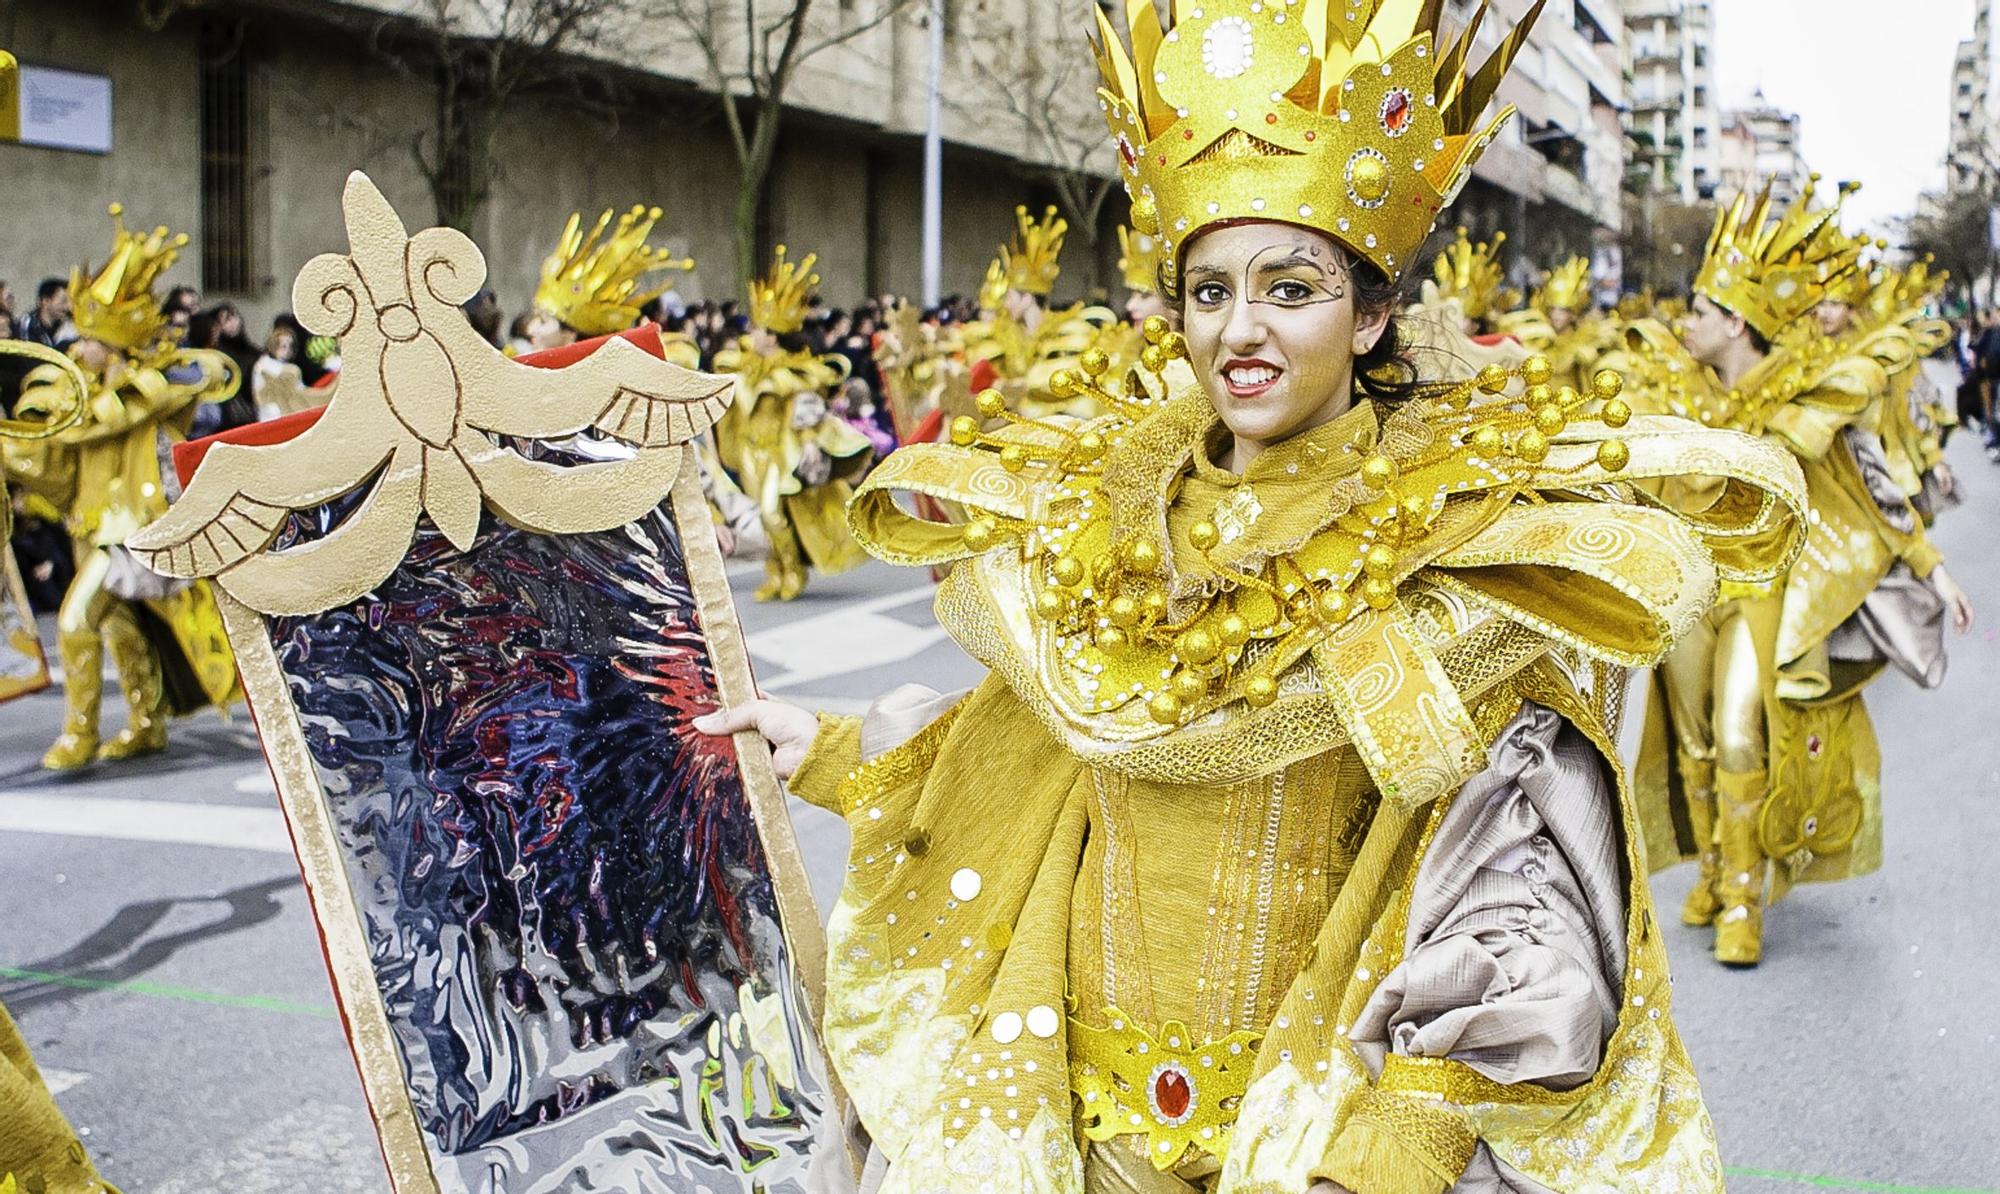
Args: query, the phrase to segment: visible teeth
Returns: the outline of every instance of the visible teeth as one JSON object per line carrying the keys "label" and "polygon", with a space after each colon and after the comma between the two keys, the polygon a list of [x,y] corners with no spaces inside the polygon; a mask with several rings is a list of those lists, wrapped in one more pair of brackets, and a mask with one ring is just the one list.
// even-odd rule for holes
{"label": "visible teeth", "polygon": [[1276,380],[1279,374],[1278,370],[1266,366],[1244,367],[1231,367],[1227,372],[1228,379],[1234,384],[1241,386],[1251,386],[1265,384]]}

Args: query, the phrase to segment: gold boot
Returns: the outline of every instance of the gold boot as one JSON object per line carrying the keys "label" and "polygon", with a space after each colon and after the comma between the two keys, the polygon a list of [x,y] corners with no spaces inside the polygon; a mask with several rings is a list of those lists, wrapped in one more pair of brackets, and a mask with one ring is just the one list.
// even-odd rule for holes
{"label": "gold boot", "polygon": [[1684,757],[1680,763],[1682,786],[1691,826],[1697,845],[1699,874],[1683,905],[1681,920],[1687,926],[1700,927],[1710,925],[1721,910],[1721,901],[1715,888],[1720,874],[1720,858],[1716,838],[1716,806],[1713,762]]}
{"label": "gold boot", "polygon": [[102,691],[102,641],[97,627],[93,625],[77,630],[58,633],[58,652],[65,674],[65,715],[62,733],[41,760],[42,767],[51,770],[73,770],[93,762],[99,742],[98,723]]}
{"label": "gold boot", "polygon": [[1722,872],[1715,886],[1723,908],[1714,919],[1716,934],[1714,950],[1717,961],[1727,966],[1752,967],[1761,961],[1761,932],[1768,861],[1760,842],[1759,819],[1767,792],[1766,772],[1734,773],[1724,771],[1716,775],[1718,838]]}
{"label": "gold boot", "polygon": [[794,600],[804,588],[805,567],[801,546],[790,524],[781,520],[767,520],[765,524],[770,549],[765,562],[767,580],[754,594],[758,602]]}
{"label": "gold boot", "polygon": [[144,637],[131,610],[121,606],[107,615],[102,624],[103,637],[110,650],[128,706],[128,723],[125,729],[98,749],[96,756],[101,761],[116,761],[165,750],[167,743],[168,708],[160,662],[152,645]]}

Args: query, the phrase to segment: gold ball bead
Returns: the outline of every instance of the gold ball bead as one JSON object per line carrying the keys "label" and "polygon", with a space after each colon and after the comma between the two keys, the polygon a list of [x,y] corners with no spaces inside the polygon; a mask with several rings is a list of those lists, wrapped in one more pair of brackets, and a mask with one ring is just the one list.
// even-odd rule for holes
{"label": "gold ball bead", "polygon": [[1159,343],[1172,329],[1169,322],[1165,317],[1158,315],[1154,315],[1146,318],[1141,325],[1142,336],[1149,343]]}
{"label": "gold ball bead", "polygon": [[1213,549],[1219,542],[1219,532],[1213,523],[1201,519],[1191,525],[1188,532],[1190,544],[1198,551],[1207,551]]}
{"label": "gold ball bead", "polygon": [[1248,623],[1241,615],[1231,614],[1225,616],[1219,623],[1217,633],[1219,638],[1226,647],[1234,648],[1242,646],[1249,641],[1251,631]]}
{"label": "gold ball bead", "polygon": [[1278,695],[1278,687],[1276,682],[1271,676],[1260,674],[1252,677],[1243,685],[1243,693],[1246,703],[1253,708],[1264,708],[1274,703]]}
{"label": "gold ball bead", "polygon": [[988,388],[980,392],[975,399],[977,409],[982,417],[990,420],[998,418],[1005,413],[1007,408],[1004,395],[997,389]]}
{"label": "gold ball bead", "polygon": [[1382,578],[1393,576],[1398,562],[1398,557],[1392,549],[1380,544],[1376,544],[1368,549],[1364,555],[1363,562],[1364,571],[1371,577]]}
{"label": "gold ball bead", "polygon": [[1616,472],[1622,470],[1630,461],[1630,450],[1624,442],[1616,440],[1606,440],[1599,443],[1596,456],[1598,463],[1609,471]]}
{"label": "gold ball bead", "polygon": [[1076,587],[1084,578],[1084,569],[1080,562],[1072,556],[1063,555],[1056,557],[1052,567],[1052,572],[1058,584],[1070,588]]}
{"label": "gold ball bead", "polygon": [[1366,458],[1361,467],[1361,477],[1370,488],[1378,490],[1384,489],[1394,482],[1398,473],[1398,469],[1394,461],[1384,455],[1375,454]]}
{"label": "gold ball bead", "polygon": [[1198,628],[1189,631],[1182,635],[1177,645],[1178,654],[1188,662],[1199,665],[1210,663],[1220,654],[1221,645],[1213,632]]}
{"label": "gold ball bead", "polygon": [[1085,462],[1094,461],[1102,457],[1106,449],[1105,441],[1099,432],[1091,431],[1078,435],[1075,444],[1077,453]]}
{"label": "gold ball bead", "polygon": [[973,551],[984,551],[992,545],[997,528],[991,520],[984,518],[978,518],[967,524],[963,533],[963,543]]}
{"label": "gold ball bead", "polygon": [[1163,353],[1170,359],[1179,359],[1188,357],[1188,346],[1185,336],[1178,332],[1170,332],[1161,339],[1160,344]]}
{"label": "gold ball bead", "polygon": [[1404,519],[1409,522],[1421,522],[1428,517],[1431,511],[1431,499],[1424,494],[1414,493],[1405,496],[1400,505],[1400,511]]}
{"label": "gold ball bead", "polygon": [[1157,619],[1165,615],[1167,607],[1167,598],[1163,592],[1155,590],[1146,594],[1141,600],[1140,607],[1143,614]]}
{"label": "gold ball bead", "polygon": [[1140,614],[1139,604],[1131,596],[1119,595],[1108,602],[1105,608],[1106,616],[1115,627],[1128,630],[1137,624]]}
{"label": "gold ball bead", "polygon": [[1564,385],[1557,392],[1556,401],[1566,410],[1574,407],[1581,401],[1580,396],[1574,388],[1568,385]]}
{"label": "gold ball bead", "polygon": [[1396,588],[1392,581],[1378,577],[1371,577],[1362,585],[1362,595],[1365,602],[1372,608],[1380,610],[1389,608],[1396,601]]}
{"label": "gold ball bead", "polygon": [[1170,725],[1176,724],[1181,720],[1183,709],[1181,700],[1171,692],[1163,692],[1153,697],[1148,703],[1149,715],[1157,722]]}
{"label": "gold ball bead", "polygon": [[1317,603],[1322,614],[1329,619],[1339,619],[1345,616],[1349,607],[1349,599],[1347,593],[1339,587],[1329,587],[1318,594]]}
{"label": "gold ball bead", "polygon": [[1057,398],[1073,397],[1081,387],[1081,380],[1074,371],[1067,369],[1060,369],[1051,374],[1048,383],[1049,392]]}
{"label": "gold ball bead", "polygon": [[1625,383],[1623,376],[1615,370],[1605,369],[1594,373],[1592,384],[1592,389],[1595,396],[1602,400],[1608,400],[1621,395]]}
{"label": "gold ball bead", "polygon": [[1601,410],[1602,422],[1613,428],[1622,428],[1628,424],[1633,414],[1631,407],[1621,399],[1613,399],[1606,402]]}
{"label": "gold ball bead", "polygon": [[952,442],[959,446],[969,446],[976,441],[979,431],[978,423],[969,416],[958,416],[951,421],[950,434]]}
{"label": "gold ball bead", "polygon": [[1172,693],[1185,704],[1192,704],[1199,701],[1206,696],[1208,689],[1207,681],[1201,676],[1191,671],[1183,670],[1176,673],[1170,682]]}
{"label": "gold ball bead", "polygon": [[1509,377],[1507,370],[1498,364],[1490,364],[1480,370],[1475,379],[1479,389],[1489,394],[1498,394],[1507,387]]}
{"label": "gold ball bead", "polygon": [[1555,398],[1555,389],[1545,381],[1528,386],[1523,395],[1523,402],[1531,409],[1553,402]]}
{"label": "gold ball bead", "polygon": [[1514,443],[1514,454],[1519,458],[1530,463],[1538,463],[1546,458],[1548,451],[1548,442],[1546,436],[1536,429],[1530,429],[1521,433]]}
{"label": "gold ball bead", "polygon": [[1053,620],[1061,616],[1066,610],[1067,603],[1062,595],[1053,589],[1045,589],[1037,594],[1035,601],[1035,611],[1038,616],[1046,620]]}
{"label": "gold ball bead", "polygon": [[1127,565],[1144,574],[1149,574],[1156,570],[1161,562],[1159,548],[1149,539],[1141,538],[1131,542],[1126,546],[1124,554]]}
{"label": "gold ball bead", "polygon": [[1024,469],[1028,459],[1026,451],[1020,444],[1009,444],[1000,451],[1000,461],[1004,468],[1011,472],[1019,472]]}
{"label": "gold ball bead", "polygon": [[1286,604],[1287,613],[1294,623],[1303,623],[1311,617],[1315,602],[1314,594],[1309,590],[1301,590],[1288,597]]}
{"label": "gold ball bead", "polygon": [[1158,345],[1150,344],[1141,351],[1140,360],[1141,365],[1146,371],[1156,373],[1164,369],[1168,359],[1163,349]]}
{"label": "gold ball bead", "polygon": [[1141,194],[1133,199],[1129,209],[1133,225],[1141,231],[1151,234],[1157,232],[1158,226],[1157,206],[1151,198]]}
{"label": "gold ball bead", "polygon": [[1533,414],[1535,428],[1545,435],[1555,435],[1564,429],[1567,421],[1563,410],[1552,402],[1535,408]]}
{"label": "gold ball bead", "polygon": [[1527,358],[1520,367],[1520,375],[1525,383],[1531,387],[1548,384],[1553,376],[1553,367],[1548,358],[1540,353]]}
{"label": "gold ball bead", "polygon": [[1126,645],[1128,638],[1125,631],[1116,626],[1110,626],[1099,629],[1096,633],[1095,642],[1099,647],[1108,650],[1121,648]]}
{"label": "gold ball bead", "polygon": [[1479,427],[1471,438],[1472,447],[1481,455],[1487,457],[1498,456],[1504,445],[1501,434],[1498,429],[1489,425]]}
{"label": "gold ball bead", "polygon": [[1079,359],[1079,365],[1086,375],[1095,378],[1106,372],[1110,366],[1109,356],[1102,349],[1092,348],[1084,352]]}

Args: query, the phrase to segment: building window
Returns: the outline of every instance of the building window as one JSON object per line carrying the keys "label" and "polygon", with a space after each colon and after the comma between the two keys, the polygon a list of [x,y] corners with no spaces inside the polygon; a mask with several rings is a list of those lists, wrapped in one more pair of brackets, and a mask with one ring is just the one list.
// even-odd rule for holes
{"label": "building window", "polygon": [[1704,68],[1707,64],[1706,46],[1697,44],[1693,49],[1693,65],[1697,68]]}
{"label": "building window", "polygon": [[1696,148],[1705,148],[1708,143],[1708,130],[1703,127],[1695,127],[1692,134],[1692,145]]}
{"label": "building window", "polygon": [[1707,88],[1703,86],[1696,86],[1693,90],[1692,105],[1697,108],[1705,108],[1708,102],[1707,97]]}
{"label": "building window", "polygon": [[249,88],[242,26],[236,23],[208,22],[201,29],[198,60],[201,247],[201,278],[205,290],[242,293],[252,290],[252,274],[249,187]]}

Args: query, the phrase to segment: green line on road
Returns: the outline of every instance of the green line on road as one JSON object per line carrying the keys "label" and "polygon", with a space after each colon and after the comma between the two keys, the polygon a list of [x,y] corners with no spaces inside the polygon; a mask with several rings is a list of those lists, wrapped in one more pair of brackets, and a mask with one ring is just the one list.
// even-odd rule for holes
{"label": "green line on road", "polygon": [[111,981],[4,966],[0,966],[0,978],[39,982],[81,990],[106,990],[202,1003],[218,1006],[236,1007],[329,1019],[337,1017],[332,1006],[307,1004],[272,997],[237,995],[137,981]]}
{"label": "green line on road", "polygon": [[1725,1171],[1729,1177],[1767,1180],[1815,1187],[1821,1189],[1870,1192],[1874,1194],[1996,1194],[1991,1190],[1963,1187],[1912,1186],[1736,1167],[1728,1167]]}

